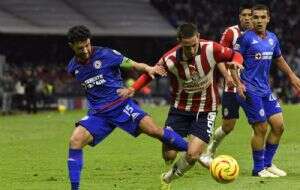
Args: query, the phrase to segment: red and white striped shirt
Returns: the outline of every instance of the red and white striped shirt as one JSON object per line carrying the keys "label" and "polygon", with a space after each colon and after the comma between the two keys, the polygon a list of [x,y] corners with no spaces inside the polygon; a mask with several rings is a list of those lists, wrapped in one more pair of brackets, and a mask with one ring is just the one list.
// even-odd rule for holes
{"label": "red and white striped shirt", "polygon": [[223,62],[228,62],[232,61],[235,54],[236,54],[232,49],[222,46],[216,42],[208,41],[204,41],[200,40],[199,49],[197,54],[191,61],[183,61],[183,53],[181,46],[177,46],[169,51],[162,57],[158,63],[159,64],[163,65],[168,72],[172,89],[171,93],[172,97],[171,105],[181,111],[204,112],[216,111],[219,102],[217,89],[214,83],[213,73],[216,63]]}
{"label": "red and white striped shirt", "polygon": [[[238,38],[241,34],[242,33],[238,25],[234,25],[234,26],[229,27],[223,32],[222,37],[220,41],[220,44],[226,47],[233,48],[236,43],[236,42]],[[224,91],[227,92],[236,92],[236,88],[234,87],[228,87],[228,86],[224,80]],[[231,73],[228,68],[227,72],[228,70],[229,75],[231,75]]]}

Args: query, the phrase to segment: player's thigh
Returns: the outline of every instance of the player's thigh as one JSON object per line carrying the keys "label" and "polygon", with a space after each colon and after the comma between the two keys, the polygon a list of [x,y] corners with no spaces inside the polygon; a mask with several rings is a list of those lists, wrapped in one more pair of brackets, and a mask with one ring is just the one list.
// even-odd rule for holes
{"label": "player's thigh", "polygon": [[224,92],[222,96],[222,117],[224,120],[228,120],[237,119],[239,118],[239,108],[240,106],[238,101],[237,100],[237,95],[236,93],[228,92]]}
{"label": "player's thigh", "polygon": [[[146,112],[145,112],[135,103],[130,99],[128,99],[124,105],[118,107],[106,114],[109,119],[109,122],[115,126],[116,126],[133,136],[135,137],[139,135],[142,131],[148,128],[149,129],[153,129],[157,126],[156,125],[152,119],[148,116]],[[141,124],[142,126],[141,130],[140,128]]]}
{"label": "player's thigh", "polygon": [[94,115],[92,116],[86,116],[76,123],[76,126],[80,126],[84,128],[92,136],[92,140],[89,142],[88,143],[89,145],[94,146],[101,142],[104,139],[113,131],[115,127],[114,127],[108,123],[106,118],[102,116],[98,115]]}
{"label": "player's thigh", "polygon": [[181,136],[182,137],[187,137],[189,133],[190,128],[195,116],[194,115],[193,113],[181,111],[173,107],[171,107],[168,114],[167,118],[165,122],[165,128],[167,128],[171,129]]}
{"label": "player's thigh", "polygon": [[81,148],[85,146],[93,140],[93,137],[87,129],[80,125],[78,125],[73,131],[71,136],[70,139],[70,144],[71,148]]}
{"label": "player's thigh", "polygon": [[260,97],[252,93],[248,92],[246,92],[245,95],[246,95],[246,99],[241,98],[243,97],[237,96],[238,101],[243,109],[245,113],[248,120],[248,123],[252,125],[255,123],[259,123],[266,122],[267,120],[267,119],[264,108],[262,97]]}
{"label": "player's thigh", "polygon": [[193,135],[193,136],[197,137],[206,143],[209,143],[214,128],[216,116],[216,112],[202,112],[198,113],[191,125],[191,127],[189,131],[189,135]]}
{"label": "player's thigh", "polygon": [[208,143],[202,140],[199,137],[192,135],[190,137],[187,153],[187,156],[190,161],[194,161],[198,159],[200,155],[204,150],[204,149],[206,145]]}
{"label": "player's thigh", "polygon": [[[272,94],[269,94],[269,95],[263,98],[263,103],[266,114],[266,118],[267,117],[269,122],[272,122],[269,120],[274,120],[276,122],[280,122],[280,119],[282,124],[283,122],[282,114],[282,110],[279,102],[276,96]],[[274,119],[271,119],[272,115],[273,116]],[[275,122],[274,124],[276,124]]]}

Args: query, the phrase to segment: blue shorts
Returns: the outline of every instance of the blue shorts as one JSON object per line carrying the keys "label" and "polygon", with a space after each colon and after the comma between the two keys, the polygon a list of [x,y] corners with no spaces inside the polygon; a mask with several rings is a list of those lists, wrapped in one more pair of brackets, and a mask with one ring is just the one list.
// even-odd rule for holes
{"label": "blue shorts", "polygon": [[222,99],[222,115],[223,119],[238,119],[239,117],[239,107],[240,107],[239,103],[237,99],[237,93],[231,92],[223,92]]}
{"label": "blue shorts", "polygon": [[127,99],[118,106],[108,111],[101,113],[97,113],[89,114],[76,123],[76,126],[80,125],[87,129],[93,137],[93,141],[89,144],[92,146],[95,146],[111,133],[116,127],[118,127],[135,137],[139,135],[139,121],[147,115],[143,110],[130,99]]}
{"label": "blue shorts", "polygon": [[248,119],[248,123],[251,124],[257,123],[259,122],[263,122],[267,121],[268,118],[277,113],[281,113],[282,111],[279,103],[276,97],[271,93],[263,97],[258,96],[248,91],[248,92],[245,93],[246,97],[246,99],[244,99],[239,96],[237,96],[237,98],[245,113]]}
{"label": "blue shorts", "polygon": [[196,136],[205,142],[208,143],[210,139],[214,126],[214,124],[216,116],[216,112],[200,112],[199,114],[192,112],[179,111],[179,110],[173,107],[171,107],[168,114],[168,117],[165,123],[165,127],[171,128],[173,130],[181,136],[183,137],[187,137],[188,135],[192,135]]}

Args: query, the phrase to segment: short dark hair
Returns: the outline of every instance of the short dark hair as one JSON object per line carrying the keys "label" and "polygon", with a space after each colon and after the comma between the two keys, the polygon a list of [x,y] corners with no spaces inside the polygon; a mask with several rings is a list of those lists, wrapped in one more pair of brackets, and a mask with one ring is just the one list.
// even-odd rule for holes
{"label": "short dark hair", "polygon": [[252,9],[253,5],[249,3],[245,3],[241,5],[240,4],[239,10],[239,14],[245,9],[253,10]]}
{"label": "short dark hair", "polygon": [[254,5],[252,8],[252,14],[254,10],[266,10],[268,15],[270,16],[270,11],[269,7],[263,4],[256,4],[258,5]]}
{"label": "short dark hair", "polygon": [[198,30],[196,25],[191,23],[185,23],[181,25],[177,28],[177,38],[179,41],[183,39],[184,38],[188,38],[192,37],[198,33]]}
{"label": "short dark hair", "polygon": [[68,42],[72,43],[77,42],[84,41],[90,38],[91,38],[91,33],[89,29],[87,27],[83,25],[78,25],[71,27],[68,32],[67,34]]}

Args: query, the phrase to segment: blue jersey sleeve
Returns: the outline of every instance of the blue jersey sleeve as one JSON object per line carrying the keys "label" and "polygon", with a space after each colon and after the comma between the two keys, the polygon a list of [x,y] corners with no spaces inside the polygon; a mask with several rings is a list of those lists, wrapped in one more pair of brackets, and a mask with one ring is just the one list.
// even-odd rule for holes
{"label": "blue jersey sleeve", "polygon": [[74,69],[75,71],[74,64],[74,59],[72,59],[69,63],[67,67],[67,72],[72,75],[74,75]]}
{"label": "blue jersey sleeve", "polygon": [[242,36],[238,37],[236,44],[234,46],[234,50],[239,52],[243,55],[244,55],[246,51],[247,43],[245,36],[246,35],[240,35]]}
{"label": "blue jersey sleeve", "polygon": [[274,38],[274,47],[273,58],[277,58],[281,56],[281,50],[279,42],[276,36]]}

